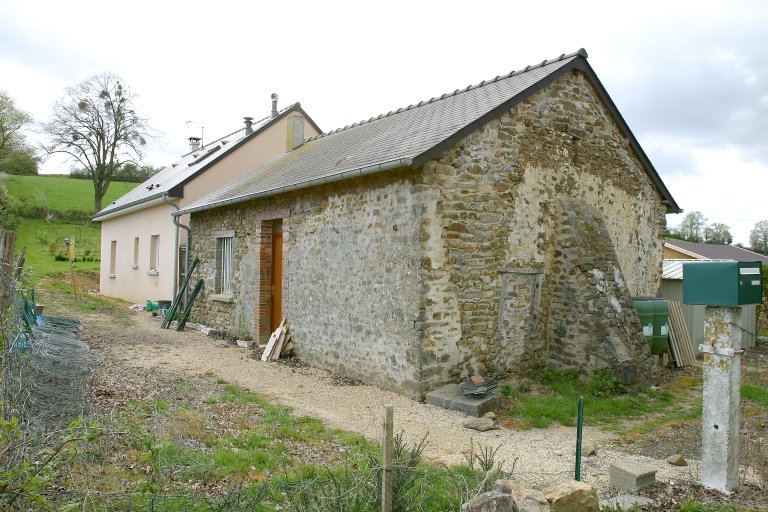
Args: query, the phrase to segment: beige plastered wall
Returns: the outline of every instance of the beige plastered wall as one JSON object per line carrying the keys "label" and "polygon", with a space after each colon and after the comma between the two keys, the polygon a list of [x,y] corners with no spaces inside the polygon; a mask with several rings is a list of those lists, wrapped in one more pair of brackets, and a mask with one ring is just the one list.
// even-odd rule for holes
{"label": "beige plastered wall", "polygon": [[[148,299],[157,300],[171,300],[173,296],[173,263],[176,250],[174,225],[171,216],[175,209],[169,205],[163,204],[125,214],[102,221],[100,283],[100,292],[105,295],[124,299],[132,302],[143,303]],[[292,114],[279,120],[184,185],[182,198],[171,201],[181,208],[194,202],[213,191],[287,151],[288,118],[301,114]],[[152,234],[160,234],[160,258],[162,268],[157,275],[148,275],[150,240]],[[116,271],[110,276],[110,253],[112,240],[117,240]],[[138,235],[140,242],[139,269],[132,268],[134,240]],[[319,134],[305,118],[304,127],[305,138]],[[186,246],[186,232],[180,229],[179,243]],[[182,216],[179,221],[184,225],[189,225],[189,216]]]}
{"label": "beige plastered wall", "polygon": [[[175,227],[172,223],[170,215],[175,209],[166,203],[102,222],[101,245],[100,292],[106,296],[119,297],[134,303],[144,303],[147,299],[156,300],[171,300],[173,284],[175,236]],[[154,234],[159,236],[159,256],[156,273],[150,273],[150,258],[151,238]],[[111,248],[112,241],[117,241],[114,274],[110,274]],[[134,269],[134,238],[139,237],[138,264]]]}

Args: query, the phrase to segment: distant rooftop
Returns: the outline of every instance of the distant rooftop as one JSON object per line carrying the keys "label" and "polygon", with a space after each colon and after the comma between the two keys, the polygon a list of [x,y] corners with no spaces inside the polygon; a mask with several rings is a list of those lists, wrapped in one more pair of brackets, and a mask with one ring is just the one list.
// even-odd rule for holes
{"label": "distant rooftop", "polygon": [[199,149],[186,153],[178,160],[168,166],[132,190],[104,208],[94,216],[92,220],[99,221],[117,215],[140,208],[144,208],[146,203],[155,204],[162,200],[163,195],[168,194],[173,189],[191,179],[198,173],[203,171],[239,146],[243,142],[253,137],[275,121],[282,118],[289,113],[298,110],[302,112],[310,123],[315,124],[301,109],[300,103],[295,103],[281,110],[278,116],[274,118],[270,115],[252,123],[252,134],[247,134],[245,126],[213,141],[206,144]]}
{"label": "distant rooftop", "polygon": [[768,257],[746,249],[731,245],[727,245],[700,243],[666,239],[665,246],[674,249],[678,249],[700,259],[738,261],[761,261],[763,265],[768,265]]}

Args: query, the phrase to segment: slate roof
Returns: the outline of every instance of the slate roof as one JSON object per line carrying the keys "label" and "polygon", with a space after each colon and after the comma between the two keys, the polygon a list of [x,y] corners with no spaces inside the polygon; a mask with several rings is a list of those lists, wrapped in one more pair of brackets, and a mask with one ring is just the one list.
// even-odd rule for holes
{"label": "slate roof", "polygon": [[268,116],[252,123],[253,132],[246,136],[245,126],[205,145],[198,150],[186,153],[182,157],[104,208],[92,217],[95,222],[141,208],[143,204],[158,201],[166,194],[174,196],[174,189],[181,186],[234,150],[242,144],[250,140],[276,121],[297,110],[301,112],[305,117],[317,130],[321,131],[301,108],[300,103],[295,103],[281,110],[275,118]]}
{"label": "slate roof", "polygon": [[588,76],[636,151],[650,177],[656,185],[670,212],[680,212],[679,208],[647,158],[586,60],[588,54],[583,50],[554,59],[452,92],[308,139],[302,146],[259,167],[182,209],[177,214],[199,211],[364,174],[402,167],[417,168],[486,123],[512,108],[516,104],[555,80],[571,69],[580,69]]}
{"label": "slate roof", "polygon": [[674,249],[682,249],[683,252],[688,253],[695,257],[697,256],[701,259],[712,260],[745,261],[761,261],[763,265],[768,265],[768,257],[736,246],[715,244],[698,243],[674,240],[665,240],[665,246]]}

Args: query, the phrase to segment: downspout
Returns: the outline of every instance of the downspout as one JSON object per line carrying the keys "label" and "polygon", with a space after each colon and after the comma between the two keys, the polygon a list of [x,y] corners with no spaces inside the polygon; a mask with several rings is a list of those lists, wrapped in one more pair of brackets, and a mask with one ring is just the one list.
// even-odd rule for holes
{"label": "downspout", "polygon": [[[172,215],[172,223],[176,226],[175,233],[174,267],[173,284],[173,295],[172,300],[175,300],[177,292],[178,282],[178,259],[179,237],[179,228],[184,229],[187,233],[187,242],[185,254],[185,275],[189,268],[189,257],[190,249],[189,245],[190,237],[190,228],[180,223],[176,215]],[[163,196],[163,201],[176,209],[176,211],[180,210],[179,206],[169,201],[167,192]],[[186,305],[186,300],[183,301]]]}

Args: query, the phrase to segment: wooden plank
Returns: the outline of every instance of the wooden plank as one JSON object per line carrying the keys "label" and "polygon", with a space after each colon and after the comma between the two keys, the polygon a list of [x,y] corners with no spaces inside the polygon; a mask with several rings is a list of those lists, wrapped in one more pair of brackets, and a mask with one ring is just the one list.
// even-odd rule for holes
{"label": "wooden plank", "polygon": [[262,355],[261,360],[267,362],[271,360],[272,354],[281,332],[282,327],[283,327],[285,320],[283,320],[279,327],[273,332]]}
{"label": "wooden plank", "polygon": [[271,361],[276,361],[280,358],[286,337],[287,330],[287,326],[285,324],[285,318],[281,324],[280,334],[275,344],[275,346],[270,358]]}
{"label": "wooden plank", "polygon": [[688,366],[691,364],[690,355],[691,348],[684,319],[679,302],[675,301],[670,301],[670,324],[674,330],[676,343],[678,349],[680,360],[680,366]]}
{"label": "wooden plank", "polygon": [[678,337],[676,331],[671,322],[670,323],[669,340],[670,350],[674,359],[675,365],[678,368],[683,366],[682,361],[683,358],[679,344]]}
{"label": "wooden plank", "polygon": [[687,358],[687,363],[690,365],[694,364],[695,360],[695,353],[692,340],[688,331],[684,313],[683,315],[681,304],[677,301],[675,305],[675,316],[677,317],[681,332],[684,345],[683,350],[684,348]]}
{"label": "wooden plank", "polygon": [[675,357],[680,366],[691,366],[695,361],[695,354],[682,311],[681,304],[677,301],[669,300],[670,312],[670,332],[672,344],[674,343]]}

